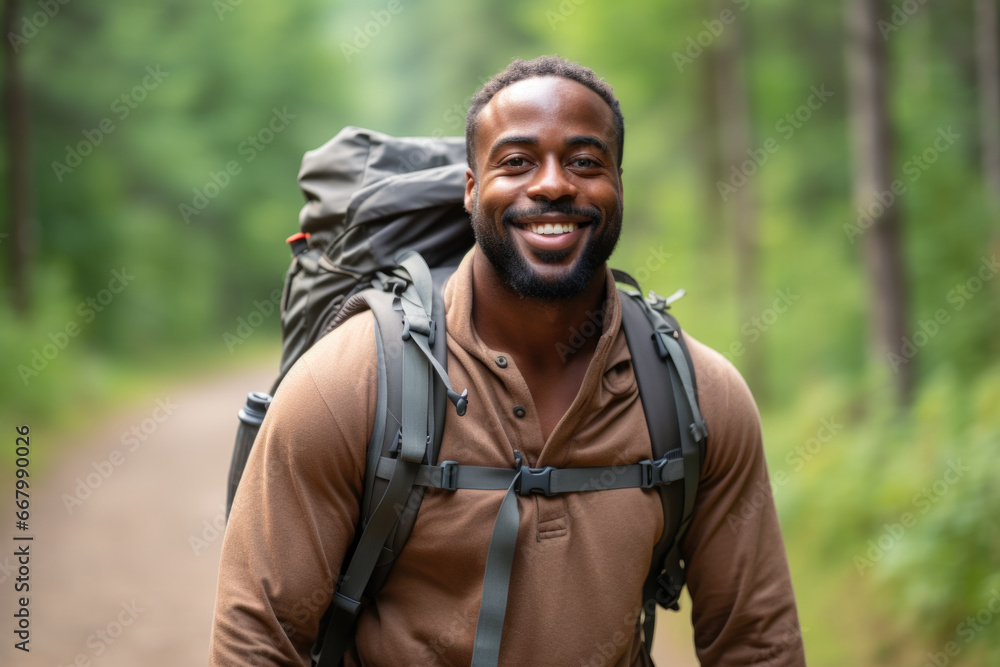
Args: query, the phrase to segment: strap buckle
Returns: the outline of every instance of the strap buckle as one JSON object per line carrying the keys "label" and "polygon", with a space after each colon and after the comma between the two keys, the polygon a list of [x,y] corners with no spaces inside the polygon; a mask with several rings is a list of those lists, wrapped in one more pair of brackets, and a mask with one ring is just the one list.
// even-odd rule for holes
{"label": "strap buckle", "polygon": [[453,492],[458,489],[457,480],[458,469],[459,465],[457,461],[444,461],[441,465],[441,489]]}
{"label": "strap buckle", "polygon": [[541,493],[548,497],[554,495],[551,489],[551,474],[556,468],[552,466],[548,466],[544,468],[530,468],[521,464],[520,471],[520,475],[516,490],[519,495],[528,495],[532,493]]}
{"label": "strap buckle", "polygon": [[381,281],[383,291],[388,292],[398,297],[403,293],[408,285],[407,281],[397,276],[393,275],[377,274]]}
{"label": "strap buckle", "polygon": [[339,608],[347,612],[353,616],[357,616],[360,610],[361,602],[344,595],[338,591],[334,593],[333,603]]}
{"label": "strap buckle", "polygon": [[683,582],[676,583],[669,573],[665,572],[657,577],[657,585],[655,593],[656,602],[663,607],[677,612],[680,609],[679,602],[683,588]]}
{"label": "strap buckle", "polygon": [[695,442],[699,442],[703,440],[707,437],[707,425],[703,418],[690,425],[690,429]]}
{"label": "strap buckle", "polygon": [[402,319],[403,323],[402,339],[407,342],[411,337],[411,332],[421,334],[427,336],[429,345],[433,345],[435,341],[436,327],[436,322],[429,318],[422,316],[417,316],[403,315]]}
{"label": "strap buckle", "polygon": [[639,462],[641,481],[641,488],[648,489],[664,483],[663,477],[663,473],[668,462],[666,456],[656,461],[646,460]]}

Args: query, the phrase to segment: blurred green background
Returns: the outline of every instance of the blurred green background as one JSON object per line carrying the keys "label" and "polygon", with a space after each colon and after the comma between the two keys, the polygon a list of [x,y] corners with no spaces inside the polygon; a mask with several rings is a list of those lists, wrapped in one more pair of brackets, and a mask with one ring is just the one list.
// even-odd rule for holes
{"label": "blurred green background", "polygon": [[[427,2],[357,3],[294,0],[278,3],[104,0],[100,3],[8,3],[8,11],[2,168],[4,295],[0,308],[0,422],[83,429],[131,395],[152,395],[162,383],[279,359],[279,320],[272,314],[246,343],[233,346],[225,337],[280,285],[290,257],[282,240],[296,231],[301,198],[295,179],[301,156],[350,123],[398,135],[461,135],[468,99],[483,81],[515,58],[555,52],[592,68],[612,84],[625,112],[625,234],[613,262],[661,294],[687,288],[674,311],[688,332],[727,355],[744,373],[761,407],[768,458],[795,584],[810,665],[923,664],[952,641],[962,650],[955,664],[1000,664],[1000,620],[982,612],[1000,595],[1000,456],[1000,281],[994,279],[1000,188],[991,170],[990,95],[996,95],[995,24],[982,26],[992,0],[797,3],[791,0]],[[884,114],[873,136],[862,130],[876,93],[848,73],[880,72],[878,58],[849,37],[846,16],[870,5],[882,8],[873,35],[885,50]],[[895,291],[870,267],[897,256]],[[901,186],[887,202],[874,172]],[[859,221],[859,208],[886,213],[880,222]],[[877,322],[895,317],[903,328],[883,334]],[[883,345],[896,339],[895,358]]]}

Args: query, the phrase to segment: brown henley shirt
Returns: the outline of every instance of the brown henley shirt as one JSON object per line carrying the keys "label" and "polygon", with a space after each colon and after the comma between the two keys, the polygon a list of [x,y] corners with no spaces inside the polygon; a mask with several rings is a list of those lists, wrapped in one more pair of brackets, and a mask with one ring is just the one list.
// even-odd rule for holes
{"label": "brown henley shirt", "polygon": [[[367,445],[375,417],[377,375],[372,315],[363,312],[318,342],[292,369],[274,398],[243,474],[224,539],[210,652],[210,665],[310,665],[309,653],[358,521]],[[805,665],[789,570],[768,480],[757,407],[738,371],[719,354],[686,335],[695,368],[700,404],[709,432],[693,521],[684,541],[697,654],[704,665]],[[501,665],[648,665],[637,623],[643,582],[663,526],[663,511],[656,490],[626,489],[544,497],[519,497],[520,526],[500,650]],[[651,447],[621,321],[621,303],[610,272],[602,334],[576,399],[544,443],[530,393],[512,358],[485,346],[471,325],[472,262],[485,260],[473,250],[445,288],[449,377],[456,390],[469,389],[469,408],[464,418],[447,413],[439,459],[480,466],[512,467],[517,449],[532,467],[605,466],[651,459]],[[357,626],[355,650],[344,659],[347,665],[468,665],[471,658],[488,547],[503,491],[427,490],[413,532],[379,595],[363,610]]]}

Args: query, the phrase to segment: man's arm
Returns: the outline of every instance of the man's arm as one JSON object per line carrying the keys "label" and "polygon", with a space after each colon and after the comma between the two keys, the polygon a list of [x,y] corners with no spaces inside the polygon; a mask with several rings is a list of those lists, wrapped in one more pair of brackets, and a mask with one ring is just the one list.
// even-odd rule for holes
{"label": "man's arm", "polygon": [[310,665],[309,653],[318,631],[318,624],[330,602],[344,556],[354,537],[363,485],[365,453],[374,418],[377,386],[373,318],[367,313],[353,318],[317,343],[298,361],[281,384],[258,435],[236,494],[223,544],[210,651],[210,665]]}
{"label": "man's arm", "polygon": [[694,517],[681,547],[688,565],[687,583],[693,602],[692,615],[697,655],[703,665],[762,665],[791,667],[805,665],[803,646],[785,550],[776,513],[764,455],[759,414],[750,391],[736,369],[725,358],[687,336],[699,387],[699,402],[709,433],[696,501]]}

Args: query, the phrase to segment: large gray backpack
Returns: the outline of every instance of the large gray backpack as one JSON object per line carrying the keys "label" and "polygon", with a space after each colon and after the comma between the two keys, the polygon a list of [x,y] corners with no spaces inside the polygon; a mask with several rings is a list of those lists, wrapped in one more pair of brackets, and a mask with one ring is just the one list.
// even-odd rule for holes
{"label": "large gray backpack", "polygon": [[[463,207],[466,161],[464,139],[399,138],[348,126],[324,146],[305,155],[298,178],[307,201],[300,214],[300,233],[288,239],[294,257],[286,277],[281,305],[283,348],[280,370],[271,394],[295,361],[321,337],[353,315],[368,309],[374,314],[378,377],[376,422],[368,444],[360,527],[345,560],[331,605],[322,619],[312,661],[321,667],[336,667],[352,644],[355,624],[365,603],[378,593],[411,532],[426,488],[505,490],[488,552],[483,595],[476,632],[473,665],[496,665],[519,524],[516,495],[592,492],[624,488],[657,488],[661,496],[665,523],[661,540],[653,552],[642,599],[644,642],[651,649],[656,604],[675,610],[685,581],[680,542],[690,522],[707,431],[699,411],[693,366],[678,324],[667,311],[670,301],[652,293],[645,299],[631,276],[615,271],[622,296],[623,322],[652,444],[653,458],[624,466],[532,469],[513,459],[510,468],[485,468],[437,459],[445,418],[462,418],[474,396],[453,389],[448,378],[442,287],[474,242],[469,219]],[[244,407],[230,471],[227,512],[271,395],[253,392]]]}

